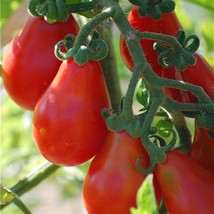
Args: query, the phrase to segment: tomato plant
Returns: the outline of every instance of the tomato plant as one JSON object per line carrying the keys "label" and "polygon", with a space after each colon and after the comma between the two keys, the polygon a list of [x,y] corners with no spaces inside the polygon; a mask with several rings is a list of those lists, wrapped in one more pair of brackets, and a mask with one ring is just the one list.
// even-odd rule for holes
{"label": "tomato plant", "polygon": [[76,64],[74,60],[70,60],[62,63],[56,76],[50,86],[43,95],[35,107],[33,123],[33,134],[36,144],[43,155],[50,161],[58,165],[68,166],[81,164],[95,155],[104,140],[107,133],[107,128],[105,122],[102,118],[100,111],[105,107],[109,107],[110,103],[100,64],[96,61],[90,61],[82,67]]}
{"label": "tomato plant", "polygon": [[[186,214],[213,213],[214,184],[213,161],[214,104],[213,100],[214,74],[209,64],[205,61],[210,53],[203,54],[204,46],[198,52],[199,45],[210,40],[209,33],[202,40],[190,30],[185,29],[186,23],[174,11],[178,1],[167,0],[163,1],[129,0],[129,5],[116,0],[98,0],[94,1],[74,0],[30,0],[28,4],[28,11],[31,16],[21,32],[12,40],[5,52],[2,64],[2,75],[5,88],[12,100],[25,109],[30,110],[28,119],[22,119],[32,130],[34,150],[48,161],[34,173],[10,187],[5,181],[1,189],[2,200],[0,209],[4,208],[12,202],[25,213],[31,213],[19,197],[31,189],[62,166],[74,166],[71,168],[60,168],[71,173],[59,182],[70,184],[64,188],[65,190],[81,185],[84,205],[89,214],[112,213],[129,213],[133,214],[146,213],[168,213],[173,214],[182,213]],[[121,94],[114,51],[120,52],[126,66],[130,69],[130,81],[122,81],[125,91]],[[13,135],[11,145],[17,147],[16,142],[20,140],[18,135]],[[207,9],[213,12],[214,8],[207,2]],[[19,158],[14,154],[11,161],[9,165]],[[197,122],[193,131],[191,124],[194,119]],[[8,114],[9,110],[5,106],[2,114]],[[199,21],[195,20],[193,26],[200,26]],[[129,10],[128,19],[125,12],[126,5]],[[135,106],[136,91],[139,103]],[[7,155],[15,152],[10,147]],[[118,28],[119,32],[113,30],[113,24]],[[22,160],[23,165],[21,169],[25,168],[26,162]],[[10,126],[12,133],[17,131]],[[76,170],[82,174],[74,175]],[[10,167],[5,171],[13,171]],[[190,116],[193,120],[186,120]],[[78,185],[74,181],[77,177]],[[208,51],[212,50],[209,45]],[[16,112],[12,115],[16,117]]]}
{"label": "tomato plant", "polygon": [[177,214],[181,213],[186,214],[190,214],[213,213],[213,207],[214,187],[213,183],[214,175],[204,169],[198,165],[190,158],[176,151],[171,151],[167,153],[167,158],[166,162],[157,165],[154,174],[160,186],[167,209],[170,214]]}
{"label": "tomato plant", "polygon": [[34,17],[30,17],[21,31],[10,43],[6,50],[2,64],[2,74],[4,86],[10,96],[16,103],[22,107],[33,111],[38,100],[52,81],[56,74],[61,63],[61,61],[56,58],[53,51],[56,43],[69,33],[76,35],[80,29],[72,15],[66,22],[49,24],[42,18]]}
{"label": "tomato plant", "polygon": [[[136,207],[136,194],[138,189],[144,180],[146,176],[140,173],[137,169],[135,163],[140,156],[142,158],[141,163],[145,168],[149,162],[149,157],[142,145],[140,139],[134,139],[125,132],[109,132],[105,141],[99,152],[93,160],[90,166],[85,179],[83,187],[83,199],[87,210],[90,214],[105,213],[119,214],[120,213],[128,214],[131,207]],[[157,199],[160,203],[160,194],[158,188],[156,188]]]}

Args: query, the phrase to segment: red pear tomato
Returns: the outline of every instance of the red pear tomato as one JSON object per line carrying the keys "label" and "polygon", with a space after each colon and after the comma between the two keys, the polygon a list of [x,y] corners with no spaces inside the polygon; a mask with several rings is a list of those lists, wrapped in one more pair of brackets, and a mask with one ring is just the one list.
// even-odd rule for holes
{"label": "red pear tomato", "polygon": [[[141,32],[146,31],[150,32],[166,34],[168,35],[175,36],[177,32],[178,29],[182,29],[182,27],[177,18],[175,12],[163,14],[160,20],[155,20],[151,17],[141,17],[138,12],[139,7],[135,6],[134,6],[132,10],[130,12],[128,16],[128,20],[134,29]],[[144,52],[147,60],[151,65],[154,71],[159,75],[161,74],[162,67],[158,64],[158,54],[153,48],[154,40],[141,40],[141,45],[142,49]],[[120,42],[120,49],[122,57],[127,67],[131,70],[133,70],[134,64],[133,66],[133,61],[130,54],[124,38],[121,35]]]}
{"label": "red pear tomato", "polygon": [[167,160],[163,163],[156,166],[154,173],[154,175],[157,180],[161,190],[165,204],[167,209],[170,214],[191,214],[214,213],[214,174],[204,169],[196,163],[189,157],[177,151],[169,151],[167,154]]}
{"label": "red pear tomato", "polygon": [[[195,65],[188,66],[186,70],[183,71],[179,71],[175,69],[169,68],[171,69],[164,68],[162,71],[162,77],[170,79],[174,79],[182,81],[196,85],[202,87],[209,97],[212,97],[212,93],[214,93],[214,71],[206,61],[200,54],[196,53],[194,55],[197,59],[197,61]],[[173,99],[180,102],[196,102],[197,98],[192,94],[191,93],[172,88],[165,88],[165,94],[172,98]]]}
{"label": "red pear tomato", "polygon": [[209,171],[213,173],[214,173],[214,139],[213,139],[209,136],[208,131],[207,129],[198,127],[197,122],[195,122],[195,130],[193,142],[191,149],[190,155],[192,159],[204,168]]}
{"label": "red pear tomato", "polygon": [[75,35],[79,32],[79,28],[72,14],[69,19],[65,22],[50,24],[46,22],[43,18],[29,17],[28,21],[21,31],[11,42],[6,50],[2,64],[2,72],[3,82],[7,92],[14,101],[20,106],[26,109],[33,110],[38,100],[52,81],[60,67],[61,61],[56,58],[54,54],[54,47],[56,43],[70,33]]}
{"label": "red pear tomato", "polygon": [[[91,214],[130,214],[130,207],[136,207],[136,195],[138,190],[146,176],[138,171],[136,167],[136,161],[139,157],[143,157],[141,162],[143,167],[148,167],[149,161],[149,157],[140,140],[141,139],[135,139],[131,137],[124,131],[122,132],[109,132],[105,142],[93,160],[87,173],[83,186],[83,200],[87,211]],[[156,188],[157,201],[160,201],[159,193]]]}
{"label": "red pear tomato", "polygon": [[78,165],[88,160],[94,156],[105,139],[107,132],[107,127],[105,122],[101,115],[101,110],[105,107],[110,107],[110,103],[101,67],[98,61],[90,61],[82,66],[76,64],[73,59],[71,59],[62,63],[56,76],[51,84],[39,100],[36,106],[33,121],[33,137],[38,148],[44,157],[51,162],[57,165],[69,166]]}

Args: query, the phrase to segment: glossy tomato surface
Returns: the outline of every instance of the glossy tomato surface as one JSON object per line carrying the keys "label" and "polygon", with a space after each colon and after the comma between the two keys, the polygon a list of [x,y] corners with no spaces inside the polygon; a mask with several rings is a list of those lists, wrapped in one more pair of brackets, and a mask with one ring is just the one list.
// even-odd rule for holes
{"label": "glossy tomato surface", "polygon": [[33,121],[33,136],[36,144],[40,151],[47,160],[57,165],[69,166],[78,165],[88,160],[94,156],[105,139],[107,132],[107,127],[105,122],[101,115],[101,110],[105,107],[110,107],[110,103],[101,67],[98,61],[90,61],[86,64],[82,66],[77,65],[71,58],[71,60],[63,62],[59,69],[59,71],[51,84],[41,98],[36,106]]}
{"label": "glossy tomato surface", "polygon": [[213,139],[210,137],[207,129],[198,127],[197,122],[195,124],[195,129],[193,143],[191,147],[191,151],[190,154],[191,158],[204,168],[209,171],[213,173],[214,173],[214,139]]}
{"label": "glossy tomato surface", "polygon": [[[140,7],[134,6],[132,10],[130,12],[128,16],[128,20],[134,29],[141,32],[147,31],[149,32],[160,33],[170,35],[175,37],[178,29],[182,29],[182,27],[174,12],[167,14],[162,14],[162,16],[160,20],[155,20],[151,17],[141,17],[138,12],[139,8]],[[143,51],[144,51],[146,58],[151,65],[154,71],[159,75],[161,74],[162,67],[158,64],[158,54],[153,48],[154,40],[141,40],[141,46]],[[121,55],[125,63],[130,70],[133,70],[134,64],[133,66],[133,61],[130,54],[127,46],[125,41],[121,35],[120,42],[120,47]]]}
{"label": "glossy tomato surface", "polygon": [[[177,70],[172,68],[168,69],[164,68],[162,71],[162,77],[170,79],[175,79],[181,81],[182,81],[196,85],[202,87],[207,95],[211,98],[214,91],[214,72],[212,68],[211,67],[201,55],[195,52],[194,56],[196,57],[197,61],[195,65],[189,66],[188,66],[186,70],[182,71]],[[182,102],[196,102],[197,98],[191,93],[184,91],[172,88],[165,88],[165,92],[168,96],[177,101]]]}
{"label": "glossy tomato surface", "polygon": [[26,109],[33,110],[39,98],[50,84],[57,72],[61,63],[54,55],[54,47],[56,43],[64,38],[64,36],[70,33],[75,35],[79,32],[79,28],[72,15],[66,22],[60,23],[48,24],[43,18],[29,17],[28,21],[19,34],[12,40],[7,49],[3,59],[2,68],[2,72],[3,82],[7,92],[14,101],[20,106]]}
{"label": "glossy tomato surface", "polygon": [[177,151],[171,151],[167,153],[167,158],[166,162],[157,165],[155,170],[154,175],[158,182],[160,186],[164,201],[166,205],[167,209],[170,214],[192,214],[213,213],[214,209],[214,174],[209,172],[201,167],[196,163],[189,157]]}
{"label": "glossy tomato surface", "polygon": [[[93,159],[86,176],[83,187],[83,198],[85,207],[89,214],[128,214],[130,213],[130,208],[136,206],[136,196],[138,188],[140,187],[146,176],[138,171],[135,164],[138,158],[142,157],[141,163],[143,167],[148,167],[149,159],[148,155],[141,143],[140,139],[134,139],[128,135],[125,131],[121,132],[109,132],[105,142],[94,159]],[[157,188],[156,190],[157,200],[160,201],[160,195]]]}

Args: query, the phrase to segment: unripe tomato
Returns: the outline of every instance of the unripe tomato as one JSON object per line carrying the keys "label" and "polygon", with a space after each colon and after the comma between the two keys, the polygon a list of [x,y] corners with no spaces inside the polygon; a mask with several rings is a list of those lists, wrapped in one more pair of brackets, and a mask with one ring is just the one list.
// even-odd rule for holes
{"label": "unripe tomato", "polygon": [[[89,214],[130,214],[130,207],[136,207],[136,195],[139,188],[146,177],[146,175],[140,173],[136,167],[136,160],[140,157],[142,157],[141,163],[143,167],[148,167],[149,161],[149,157],[140,140],[141,139],[134,139],[128,135],[125,131],[121,132],[109,132],[105,142],[94,159],[93,159],[86,176],[83,187],[83,198],[85,207]],[[160,202],[160,195],[157,186],[156,191],[157,201]]]}
{"label": "unripe tomato", "polygon": [[33,121],[33,137],[38,148],[44,157],[51,162],[57,165],[69,166],[78,165],[88,160],[94,156],[105,139],[107,132],[107,127],[105,122],[101,115],[101,109],[110,107],[110,103],[101,67],[98,61],[90,61],[86,64],[82,66],[77,65],[73,59],[71,59],[62,63],[56,76],[51,84],[39,100],[35,109]]}
{"label": "unripe tomato", "polygon": [[64,38],[69,33],[76,35],[80,29],[72,15],[71,15],[69,19],[65,22],[50,24],[46,22],[43,18],[29,17],[28,21],[21,31],[11,42],[7,48],[2,63],[2,71],[3,83],[10,97],[20,106],[26,109],[33,110],[38,100],[52,81],[60,67],[61,61],[56,58],[54,54],[54,47],[56,43]]}

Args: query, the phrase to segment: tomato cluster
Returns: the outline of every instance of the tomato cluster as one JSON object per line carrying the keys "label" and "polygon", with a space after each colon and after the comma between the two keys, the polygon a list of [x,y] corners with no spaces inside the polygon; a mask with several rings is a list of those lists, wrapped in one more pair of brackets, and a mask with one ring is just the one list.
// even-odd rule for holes
{"label": "tomato cluster", "polygon": [[[158,164],[154,171],[154,177],[157,181],[163,198],[168,211],[171,214],[180,213],[191,214],[210,213],[214,211],[213,201],[214,195],[214,176],[213,172],[214,162],[214,141],[209,134],[207,129],[199,127],[196,119],[194,137],[189,157],[175,150],[167,153],[167,161],[162,164]],[[165,78],[178,80],[193,84],[202,87],[209,97],[212,98],[214,91],[214,71],[200,54],[196,53],[194,54],[197,59],[197,64],[190,66],[182,72],[174,67],[168,68],[162,68],[158,63],[158,54],[153,48],[154,41],[146,40],[141,40],[141,46],[147,59],[155,73],[159,76]],[[176,36],[177,30],[182,29],[182,27],[174,12],[167,14],[163,14],[161,20],[156,21],[150,17],[141,17],[138,12],[139,7],[135,6],[128,15],[128,20],[134,29],[138,31],[146,31]],[[181,102],[197,102],[197,98],[189,92],[183,91],[173,88],[166,88],[164,90],[165,94],[172,99]],[[125,41],[121,35],[120,42],[120,48],[122,57],[124,62],[131,71],[134,69],[134,66],[132,58]]]}
{"label": "tomato cluster", "polygon": [[76,35],[79,30],[78,25],[72,15],[71,15],[67,21],[52,24],[48,24],[43,18],[34,17],[30,17],[26,25],[18,35],[10,44],[3,59],[2,71],[3,83],[8,93],[15,102],[22,107],[34,111],[33,126],[33,137],[38,148],[46,159],[57,165],[70,166],[81,164],[94,156],[107,135],[107,127],[100,113],[103,108],[110,107],[110,102],[101,67],[98,61],[89,61],[85,65],[80,67],[73,59],[62,62],[55,57],[54,52],[54,46],[58,41],[63,39],[68,34]]}
{"label": "tomato cluster", "polygon": [[[136,166],[136,161],[140,159],[140,165],[144,168],[149,167],[150,158],[140,138],[133,138],[124,131],[116,132],[108,130],[106,123],[101,114],[102,108],[110,108],[111,106],[100,63],[94,60],[90,60],[82,66],[78,65],[74,58],[60,62],[54,55],[54,46],[58,41],[63,39],[65,35],[70,34],[77,35],[80,28],[71,14],[67,22],[48,24],[43,18],[31,17],[21,32],[10,44],[3,59],[2,70],[3,83],[8,93],[17,104],[26,109],[34,111],[32,130],[35,143],[43,156],[52,163],[62,166],[75,166],[94,158],[90,164],[83,186],[83,198],[85,206],[89,214],[129,214],[131,207],[136,207],[136,193],[147,176],[139,171]],[[166,153],[166,161],[157,165],[153,173],[154,177],[153,182],[157,204],[160,205],[163,200],[170,214],[191,214],[214,213],[214,207],[213,203],[214,193],[214,141],[209,134],[207,129],[199,127],[196,119],[194,138],[189,157],[175,150],[170,151]],[[157,75],[165,78],[179,80],[201,86],[210,98],[213,94],[214,84],[214,73],[202,56],[195,52],[197,63],[182,71],[175,68],[163,68],[158,63],[158,54],[153,48],[154,41],[148,40],[141,40],[141,46],[148,61]],[[156,21],[149,17],[144,18],[139,15],[137,6],[135,6],[128,15],[128,20],[135,30],[152,32],[175,36],[177,31],[182,28],[174,12],[162,16],[161,20]],[[188,92],[172,88],[165,88],[164,93],[171,99],[181,102],[197,102],[197,98]],[[121,35],[120,42],[121,54],[128,68],[133,71],[134,65],[125,41]]]}

